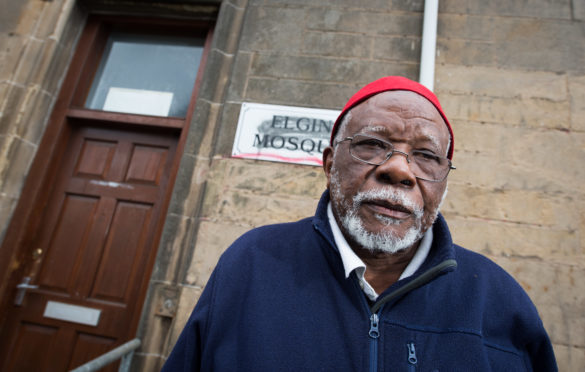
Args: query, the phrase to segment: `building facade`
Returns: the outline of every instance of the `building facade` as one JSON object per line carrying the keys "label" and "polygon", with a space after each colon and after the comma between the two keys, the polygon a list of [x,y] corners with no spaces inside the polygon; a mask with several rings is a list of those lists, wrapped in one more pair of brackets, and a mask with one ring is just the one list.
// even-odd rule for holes
{"label": "building facade", "polygon": [[[418,80],[424,0],[322,0],[126,1],[88,0],[1,0],[0,23],[0,324],[4,345],[0,362],[16,371],[32,366],[25,344],[52,350],[60,358],[41,360],[42,366],[75,366],[137,336],[143,342],[133,359],[133,370],[157,371],[167,357],[222,252],[242,233],[259,225],[296,220],[313,214],[326,180],[320,167],[233,158],[231,154],[242,104],[246,102],[339,110],[360,86],[384,75],[401,75]],[[577,0],[536,0],[522,1],[440,0],[434,88],[455,130],[454,172],[449,175],[449,194],[442,209],[457,243],[492,258],[516,278],[535,302],[553,343],[561,371],[585,369],[585,187],[585,3]],[[129,62],[123,76],[136,72],[145,81],[169,80],[165,72],[185,71],[186,93],[174,91],[172,97],[184,97],[183,108],[175,113],[172,105],[159,111],[114,112],[107,103],[91,101],[108,72],[105,56],[114,55],[113,42],[128,40],[135,45],[186,45],[193,54],[180,54],[175,64],[163,66],[165,73],[140,70],[146,59]],[[54,305],[62,310],[68,304],[90,309],[82,314],[95,318],[64,322],[50,315]],[[16,290],[28,276],[32,289]]]}

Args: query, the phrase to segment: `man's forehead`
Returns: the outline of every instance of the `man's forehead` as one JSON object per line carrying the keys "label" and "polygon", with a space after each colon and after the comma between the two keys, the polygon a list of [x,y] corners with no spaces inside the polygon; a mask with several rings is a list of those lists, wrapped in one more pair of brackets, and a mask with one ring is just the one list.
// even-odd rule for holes
{"label": "man's forehead", "polygon": [[[442,149],[444,145],[441,144],[442,133],[438,131],[440,127],[436,127],[437,129],[426,127],[427,130],[424,130],[425,127],[416,126],[411,128],[409,141],[410,140],[420,143],[428,142],[432,143],[437,150]],[[369,134],[385,138],[389,140],[393,140],[395,134],[389,127],[381,125],[367,125],[359,129],[357,133],[362,134]]]}
{"label": "man's forehead", "polygon": [[369,106],[383,106],[386,110],[396,113],[405,118],[419,118],[434,121],[440,121],[444,126],[445,124],[441,115],[432,102],[420,95],[414,92],[402,90],[397,90],[393,91],[388,91],[379,93],[367,99],[361,104],[355,107],[357,108],[363,105],[365,109]]}

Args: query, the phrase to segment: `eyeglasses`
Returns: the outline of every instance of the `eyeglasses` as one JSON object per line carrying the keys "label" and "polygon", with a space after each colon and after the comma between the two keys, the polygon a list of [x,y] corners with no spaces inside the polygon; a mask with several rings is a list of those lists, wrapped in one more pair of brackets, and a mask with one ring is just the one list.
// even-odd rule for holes
{"label": "eyeglasses", "polygon": [[412,172],[418,179],[434,182],[439,182],[445,179],[449,173],[451,169],[456,169],[448,158],[437,155],[428,150],[413,150],[409,154],[395,149],[391,143],[373,136],[361,134],[357,134],[352,137],[347,137],[339,141],[335,141],[335,146],[343,142],[350,141],[349,148],[349,152],[353,158],[368,164],[380,166],[397,153],[405,156]]}

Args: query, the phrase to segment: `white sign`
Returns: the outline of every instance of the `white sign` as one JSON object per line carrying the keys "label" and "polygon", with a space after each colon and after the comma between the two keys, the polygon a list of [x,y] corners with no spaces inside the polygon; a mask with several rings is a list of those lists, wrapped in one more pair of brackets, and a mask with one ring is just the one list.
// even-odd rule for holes
{"label": "white sign", "polygon": [[74,305],[52,301],[48,301],[43,315],[44,317],[61,320],[93,326],[97,326],[101,314],[101,310],[87,307]]}
{"label": "white sign", "polygon": [[250,103],[243,103],[241,108],[236,135],[232,152],[233,157],[322,166],[322,151],[328,146],[332,127],[340,111],[320,109]]}
{"label": "white sign", "polygon": [[114,87],[110,87],[104,105],[103,110],[108,111],[137,114],[159,116],[168,116],[174,94],[171,92],[158,91],[135,89]]}

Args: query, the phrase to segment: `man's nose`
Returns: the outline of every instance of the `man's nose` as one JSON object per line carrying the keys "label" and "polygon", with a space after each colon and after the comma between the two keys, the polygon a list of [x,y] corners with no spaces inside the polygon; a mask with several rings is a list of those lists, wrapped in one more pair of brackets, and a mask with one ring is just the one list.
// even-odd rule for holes
{"label": "man's nose", "polygon": [[402,184],[411,187],[416,183],[416,178],[412,172],[408,161],[409,157],[407,153],[398,150],[394,150],[390,157],[382,164],[376,167],[375,172],[378,179],[384,183],[397,184]]}

